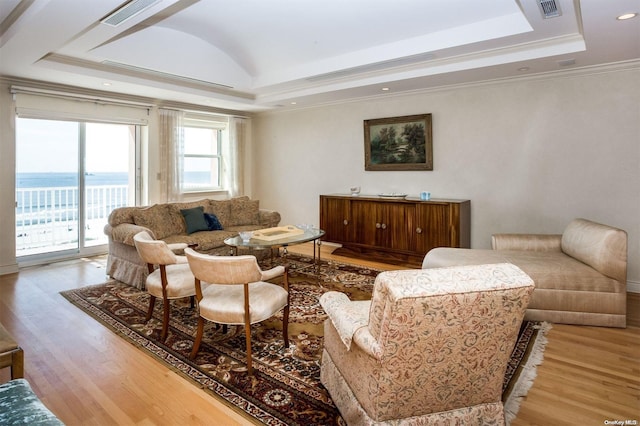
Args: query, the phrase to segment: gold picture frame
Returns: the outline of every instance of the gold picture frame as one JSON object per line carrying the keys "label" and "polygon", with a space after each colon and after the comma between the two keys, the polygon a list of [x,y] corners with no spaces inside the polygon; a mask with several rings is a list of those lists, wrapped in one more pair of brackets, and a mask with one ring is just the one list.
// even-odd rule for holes
{"label": "gold picture frame", "polygon": [[427,114],[364,120],[365,171],[373,171],[433,170],[432,114]]}

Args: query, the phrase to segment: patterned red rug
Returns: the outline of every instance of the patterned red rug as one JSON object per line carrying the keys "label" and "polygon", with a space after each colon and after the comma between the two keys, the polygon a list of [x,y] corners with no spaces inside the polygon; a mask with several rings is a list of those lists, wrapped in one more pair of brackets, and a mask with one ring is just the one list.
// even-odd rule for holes
{"label": "patterned red rug", "polygon": [[[162,320],[161,303],[157,303],[154,316],[148,323],[144,322],[149,299],[147,293],[117,281],[61,292],[69,301],[129,341],[167,364],[202,388],[222,398],[229,404],[256,420],[269,425],[340,425],[345,423],[319,380],[320,362],[322,350],[322,322],[326,317],[318,302],[319,295],[331,289],[345,292],[353,300],[369,299],[378,270],[339,263],[323,261],[317,276],[309,266],[311,259],[303,256],[289,255],[290,269],[291,309],[289,327],[291,347],[284,349],[280,322],[277,318],[252,326],[252,342],[255,376],[247,377],[244,331],[242,327],[230,326],[224,334],[212,324],[207,324],[198,356],[192,362],[188,357],[192,347],[196,328],[195,311],[186,299],[172,302],[169,336],[164,343],[159,341]],[[519,401],[529,388],[535,375],[535,365],[541,363],[548,323],[524,322],[505,377],[503,398],[508,421],[515,417]]]}

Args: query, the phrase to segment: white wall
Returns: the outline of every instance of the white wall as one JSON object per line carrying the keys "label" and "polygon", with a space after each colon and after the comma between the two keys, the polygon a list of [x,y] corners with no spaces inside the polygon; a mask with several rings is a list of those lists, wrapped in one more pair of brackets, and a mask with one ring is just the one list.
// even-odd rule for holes
{"label": "white wall", "polygon": [[[461,87],[400,96],[391,94],[377,99],[300,110],[263,113],[254,118],[253,140],[253,197],[261,199],[261,205],[281,211],[283,223],[319,223],[319,194],[348,192],[349,186],[360,185],[363,193],[402,192],[415,196],[422,190],[430,191],[433,197],[471,199],[471,244],[473,248],[490,248],[490,234],[502,232],[560,233],[572,218],[581,217],[625,229],[629,236],[629,288],[640,292],[640,69],[636,68],[612,67],[584,72]],[[364,172],[363,119],[433,113],[434,171]]]}
{"label": "white wall", "polygon": [[9,90],[9,86],[0,82],[0,243],[0,274],[14,273],[18,271],[15,254],[15,204],[16,200],[15,191],[15,161],[16,151],[14,142],[15,138],[15,112],[13,106],[12,96]]}

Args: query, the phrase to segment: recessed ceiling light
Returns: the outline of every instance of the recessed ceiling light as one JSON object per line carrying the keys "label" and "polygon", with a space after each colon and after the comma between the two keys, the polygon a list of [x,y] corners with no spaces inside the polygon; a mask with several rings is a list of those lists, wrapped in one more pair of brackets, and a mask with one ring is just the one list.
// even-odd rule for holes
{"label": "recessed ceiling light", "polygon": [[517,69],[517,71],[524,72],[524,71],[528,71],[530,68],[526,66],[522,67],[521,67]]}
{"label": "recessed ceiling light", "polygon": [[109,82],[103,82],[102,85],[105,86],[110,86],[113,84]]}
{"label": "recessed ceiling light", "polygon": [[290,105],[295,105],[298,103],[294,101],[290,103],[292,104]]}
{"label": "recessed ceiling light", "polygon": [[380,90],[384,91],[388,91],[391,90],[387,87],[384,87]]}
{"label": "recessed ceiling light", "polygon": [[619,20],[626,20],[634,18],[639,15],[637,14],[639,13],[629,13],[618,16],[616,19]]}

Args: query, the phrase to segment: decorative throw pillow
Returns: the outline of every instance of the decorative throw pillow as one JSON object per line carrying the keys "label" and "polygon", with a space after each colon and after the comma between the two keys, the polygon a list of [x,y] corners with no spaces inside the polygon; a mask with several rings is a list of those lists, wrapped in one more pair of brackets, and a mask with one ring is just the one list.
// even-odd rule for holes
{"label": "decorative throw pillow", "polygon": [[204,217],[207,223],[209,232],[210,231],[217,230],[222,230],[224,229],[222,225],[215,214],[205,213],[204,212]]}
{"label": "decorative throw pillow", "polygon": [[204,215],[204,207],[202,206],[192,208],[179,210],[185,219],[187,234],[191,234],[198,231],[204,231],[208,230],[208,225]]}
{"label": "decorative throw pillow", "polygon": [[181,210],[191,209],[195,207],[202,206],[206,209],[206,207],[204,207],[208,205],[208,200],[205,199],[201,200],[186,202],[172,202],[168,204],[168,208],[169,214],[166,221],[170,221],[172,228],[176,231],[172,234],[186,234],[186,226],[184,218],[182,214],[181,215]]}

